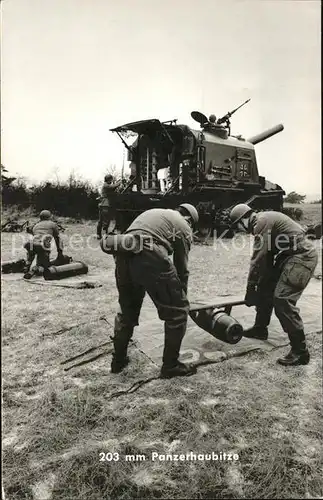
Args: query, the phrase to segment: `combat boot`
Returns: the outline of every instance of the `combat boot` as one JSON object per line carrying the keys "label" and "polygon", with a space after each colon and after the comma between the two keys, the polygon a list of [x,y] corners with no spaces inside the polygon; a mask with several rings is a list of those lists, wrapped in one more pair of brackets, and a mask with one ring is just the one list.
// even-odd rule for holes
{"label": "combat boot", "polygon": [[27,263],[23,271],[24,273],[23,278],[26,279],[30,279],[36,275],[37,277],[37,268],[35,267],[30,268],[32,263]]}
{"label": "combat boot", "polygon": [[244,329],[243,336],[247,338],[252,338],[262,340],[267,340],[268,338],[268,331],[267,327],[262,326],[255,324],[255,325],[245,330]]}
{"label": "combat boot", "polygon": [[26,264],[23,270],[23,274],[24,272],[23,277],[25,279],[30,279],[32,277],[32,273],[30,271],[31,264],[27,264],[27,266]]}
{"label": "combat boot", "polygon": [[30,272],[33,259],[33,258],[28,257],[26,261],[25,265],[23,269],[23,272],[24,274],[28,274]]}
{"label": "combat boot", "polygon": [[310,360],[310,355],[306,345],[304,331],[302,330],[288,334],[290,342],[291,348],[290,352],[285,356],[277,360],[278,363],[284,366],[307,365]]}
{"label": "combat boot", "polygon": [[27,271],[23,276],[24,279],[31,279],[33,277],[33,273],[29,271]]}
{"label": "combat boot", "polygon": [[197,370],[196,366],[195,366],[191,364],[185,364],[179,361],[178,360],[176,364],[172,366],[171,366],[164,364],[163,365],[161,369],[160,378],[172,378],[178,376],[190,376],[196,374]]}
{"label": "combat boot", "polygon": [[186,326],[186,321],[182,321],[184,322],[176,328],[170,328],[169,323],[165,322],[165,340],[163,354],[163,363],[160,374],[160,378],[170,378],[178,376],[189,376],[196,373],[196,367],[189,364],[182,363],[178,360],[182,341],[185,334]]}
{"label": "combat boot", "polygon": [[116,320],[116,325],[117,325],[113,339],[114,351],[112,356],[111,369],[111,373],[119,373],[127,366],[129,362],[129,358],[127,354],[128,345],[133,332],[133,328],[129,329],[124,327],[120,327],[118,320]]}
{"label": "combat boot", "polygon": [[119,373],[128,365],[129,361],[129,357],[127,356],[122,357],[118,358],[114,352],[111,364],[111,373],[115,373],[113,374]]}
{"label": "combat boot", "polygon": [[129,361],[129,357],[127,356],[127,352],[128,342],[124,338],[119,339],[116,335],[113,339],[114,347],[114,351],[112,355],[111,368],[111,373],[119,373],[128,365]]}

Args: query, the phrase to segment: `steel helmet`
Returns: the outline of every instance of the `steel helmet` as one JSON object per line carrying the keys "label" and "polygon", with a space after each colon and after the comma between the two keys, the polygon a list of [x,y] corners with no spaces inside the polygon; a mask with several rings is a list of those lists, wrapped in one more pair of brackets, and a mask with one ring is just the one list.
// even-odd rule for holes
{"label": "steel helmet", "polygon": [[179,205],[179,209],[181,207],[185,209],[188,213],[192,220],[194,224],[198,224],[197,223],[199,219],[199,215],[197,210],[193,205],[186,203],[184,203]]}
{"label": "steel helmet", "polygon": [[42,210],[39,215],[39,216],[41,220],[45,220],[50,219],[52,214],[51,213],[49,210]]}
{"label": "steel helmet", "polygon": [[253,211],[251,207],[249,205],[245,204],[238,204],[231,210],[230,214],[230,218],[233,224],[235,224],[248,215]]}

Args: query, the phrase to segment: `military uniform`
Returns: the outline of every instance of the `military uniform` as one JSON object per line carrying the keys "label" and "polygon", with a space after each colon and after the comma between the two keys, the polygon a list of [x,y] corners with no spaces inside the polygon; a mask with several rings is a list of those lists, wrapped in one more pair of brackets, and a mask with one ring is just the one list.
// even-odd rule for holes
{"label": "military uniform", "polygon": [[110,198],[111,194],[115,192],[119,185],[119,183],[112,183],[104,182],[101,193],[103,199],[99,204],[99,220],[97,226],[97,236],[101,239],[102,233],[103,224],[105,224],[108,229],[110,222],[115,215],[113,208],[111,206],[111,202]]}
{"label": "military uniform", "polygon": [[256,325],[268,327],[273,309],[283,329],[287,334],[303,330],[303,323],[296,305],[314,272],[318,259],[316,250],[311,242],[305,238],[305,232],[302,227],[287,216],[281,213],[269,211],[254,215],[251,222],[255,239],[248,280],[248,287],[257,286],[258,298]]}
{"label": "military uniform", "polygon": [[24,246],[27,251],[27,255],[26,272],[28,272],[35,256],[37,256],[36,266],[38,267],[49,268],[50,259],[51,243],[53,237],[56,243],[58,252],[62,252],[62,247],[59,235],[59,229],[57,224],[51,220],[41,220],[31,228],[30,232],[33,236],[32,240],[26,243]]}
{"label": "military uniform", "polygon": [[[125,232],[149,236],[141,252],[137,254],[116,255],[116,282],[119,294],[119,302],[120,308],[115,319],[114,340],[115,356],[121,360],[125,358],[128,344],[133,334],[133,329],[138,323],[140,312],[146,291],[157,308],[159,318],[165,322],[165,339],[163,355],[163,366],[173,368],[178,361],[179,353],[182,340],[185,334],[189,309],[189,303],[186,295],[189,272],[188,267],[188,256],[192,242],[192,230],[188,223],[180,213],[174,210],[166,209],[151,209],[139,215]],[[173,254],[173,263],[168,257]]]}

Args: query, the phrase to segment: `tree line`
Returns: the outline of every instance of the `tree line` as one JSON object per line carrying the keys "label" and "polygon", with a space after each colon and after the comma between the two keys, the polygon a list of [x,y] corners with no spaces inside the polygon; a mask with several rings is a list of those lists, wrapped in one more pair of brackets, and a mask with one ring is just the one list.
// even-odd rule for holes
{"label": "tree line", "polygon": [[[100,195],[99,190],[89,182],[78,178],[72,173],[67,180],[63,182],[58,179],[55,181],[47,181],[27,187],[26,183],[21,179],[10,176],[8,170],[1,164],[1,192],[2,204],[4,207],[15,206],[19,209],[33,208],[37,213],[45,208],[50,210],[56,215],[75,218],[94,219],[98,219],[98,199]],[[300,204],[304,203],[306,196],[293,191],[284,198],[284,202],[294,204]],[[116,180],[121,174],[112,166],[107,173],[111,173]],[[320,199],[313,203],[321,203]]]}
{"label": "tree line", "polygon": [[88,182],[77,178],[72,173],[67,180],[63,182],[59,180],[53,182],[47,181],[27,187],[25,181],[8,175],[8,170],[1,164],[1,195],[3,207],[15,206],[21,210],[32,207],[37,213],[46,208],[59,216],[78,218],[93,219],[98,219],[98,199],[100,195],[99,191]]}

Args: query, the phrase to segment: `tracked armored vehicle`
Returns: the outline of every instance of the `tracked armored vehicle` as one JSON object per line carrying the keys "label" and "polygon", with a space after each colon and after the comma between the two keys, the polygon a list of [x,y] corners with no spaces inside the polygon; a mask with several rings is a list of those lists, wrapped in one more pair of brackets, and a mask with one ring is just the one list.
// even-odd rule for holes
{"label": "tracked armored vehicle", "polygon": [[[199,234],[205,237],[215,230],[219,234],[230,236],[228,215],[231,207],[238,203],[247,203],[257,210],[282,210],[284,190],[278,185],[272,183],[259,175],[255,151],[255,145],[282,131],[284,127],[280,124],[246,140],[239,136],[231,136],[230,119],[233,113],[246,103],[217,120],[213,114],[208,118],[197,110],[191,113],[192,118],[200,124],[200,130],[195,130],[174,120],[162,122],[157,119],[143,120],[119,126],[110,130],[118,135],[127,149],[132,174],[118,191],[111,193],[106,203],[110,222],[107,232],[124,231],[138,214],[150,208],[174,208],[184,201],[193,204],[200,214]],[[168,174],[162,187],[158,172],[161,168]],[[105,210],[103,201],[100,210]]]}

